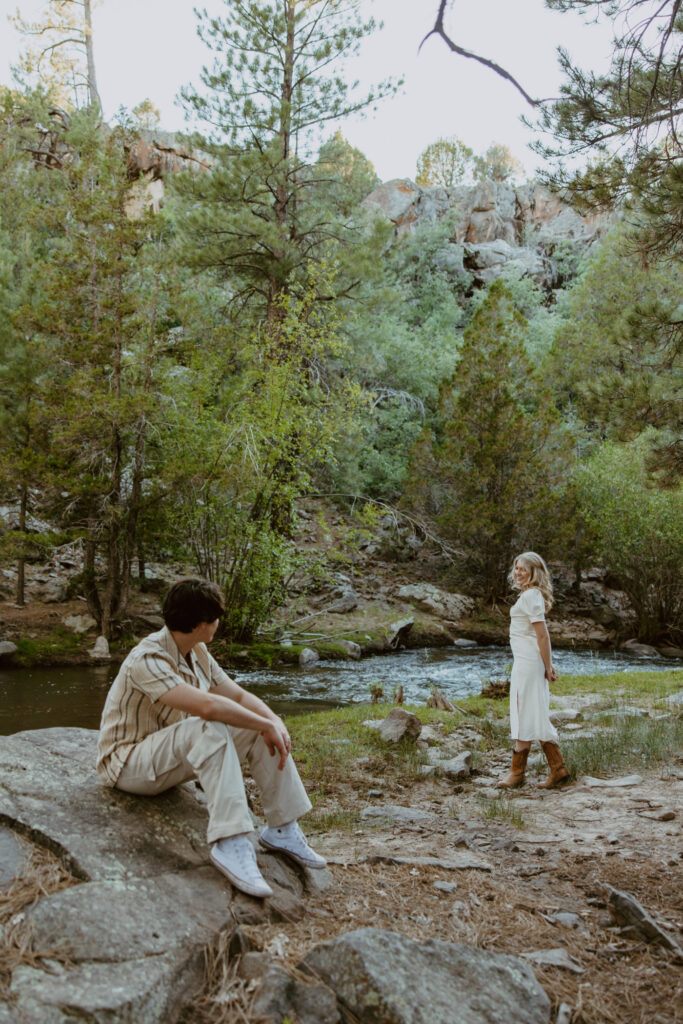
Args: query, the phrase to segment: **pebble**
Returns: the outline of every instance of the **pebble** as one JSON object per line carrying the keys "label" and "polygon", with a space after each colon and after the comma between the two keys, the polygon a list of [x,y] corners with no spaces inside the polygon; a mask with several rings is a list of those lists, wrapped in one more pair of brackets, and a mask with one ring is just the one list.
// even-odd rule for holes
{"label": "pebble", "polygon": [[372,789],[367,792],[369,797],[381,798],[384,794],[381,789]]}
{"label": "pebble", "polygon": [[457,883],[446,881],[438,880],[433,883],[433,887],[439,891],[444,893],[449,894],[453,892],[457,889]]}

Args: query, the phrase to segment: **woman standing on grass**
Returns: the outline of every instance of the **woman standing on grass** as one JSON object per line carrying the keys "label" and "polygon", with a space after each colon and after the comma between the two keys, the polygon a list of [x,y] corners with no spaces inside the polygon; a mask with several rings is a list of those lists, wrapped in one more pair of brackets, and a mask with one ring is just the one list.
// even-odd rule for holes
{"label": "woman standing on grass", "polygon": [[511,735],[514,741],[510,774],[498,784],[503,788],[515,788],[524,782],[529,749],[534,740],[540,741],[550,769],[549,777],[540,784],[540,788],[552,788],[566,781],[569,774],[562,757],[558,743],[558,734],[549,717],[549,684],[558,677],[552,662],[551,645],[544,614],[552,607],[553,593],[547,566],[542,558],[534,552],[526,552],[516,557],[509,579],[514,589],[521,591],[520,597],[511,609],[510,640],[514,659],[510,687],[510,719]]}

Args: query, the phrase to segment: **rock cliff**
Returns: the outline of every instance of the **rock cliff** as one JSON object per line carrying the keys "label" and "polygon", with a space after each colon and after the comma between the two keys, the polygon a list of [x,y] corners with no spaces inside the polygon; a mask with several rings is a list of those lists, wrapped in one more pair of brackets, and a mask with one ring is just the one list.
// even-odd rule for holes
{"label": "rock cliff", "polygon": [[469,277],[475,284],[486,284],[502,274],[508,266],[522,275],[528,275],[548,289],[561,283],[562,274],[558,258],[568,243],[580,251],[588,248],[606,229],[609,220],[593,216],[582,216],[565,204],[560,198],[534,182],[519,186],[490,181],[468,186],[422,188],[409,179],[396,179],[380,185],[364,201],[365,210],[378,213],[392,222],[398,235],[414,230],[427,223],[449,218],[452,224],[452,234],[440,257],[442,267],[457,276]]}

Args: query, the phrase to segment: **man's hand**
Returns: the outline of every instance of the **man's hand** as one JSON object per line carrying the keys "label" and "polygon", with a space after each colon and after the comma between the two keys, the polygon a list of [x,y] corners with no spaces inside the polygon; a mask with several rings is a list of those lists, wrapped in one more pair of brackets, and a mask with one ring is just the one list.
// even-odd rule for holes
{"label": "man's hand", "polygon": [[263,737],[271,756],[276,756],[279,751],[280,759],[278,765],[279,770],[283,769],[288,756],[291,751],[291,739],[285,725],[280,718],[276,718],[268,728],[261,731]]}

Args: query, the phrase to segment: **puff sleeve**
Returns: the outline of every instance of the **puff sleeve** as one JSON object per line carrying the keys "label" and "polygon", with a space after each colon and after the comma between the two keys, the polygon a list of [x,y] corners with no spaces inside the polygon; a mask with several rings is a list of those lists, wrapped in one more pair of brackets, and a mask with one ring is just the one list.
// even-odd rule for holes
{"label": "puff sleeve", "polygon": [[543,597],[539,589],[534,587],[526,591],[522,594],[522,607],[524,611],[529,617],[531,623],[545,621],[545,606]]}

